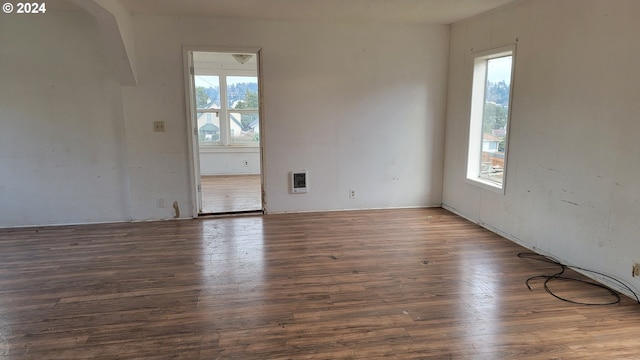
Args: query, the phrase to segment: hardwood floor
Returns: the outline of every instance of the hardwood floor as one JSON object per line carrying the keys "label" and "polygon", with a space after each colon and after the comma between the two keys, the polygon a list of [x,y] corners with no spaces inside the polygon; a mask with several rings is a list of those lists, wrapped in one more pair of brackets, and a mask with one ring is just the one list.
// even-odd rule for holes
{"label": "hardwood floor", "polygon": [[261,182],[260,175],[222,175],[218,176],[201,176],[202,196],[202,213],[206,214],[211,213],[221,213],[260,210],[262,209],[261,194]]}
{"label": "hardwood floor", "polygon": [[[555,273],[556,266],[516,257],[524,249],[442,209],[414,209],[291,214],[192,220],[0,230],[0,359],[510,359],[639,359],[640,307],[627,297],[616,306],[579,306],[557,300],[545,292],[540,281],[533,281],[534,290],[529,292],[524,283],[529,276]],[[553,289],[569,297],[600,297],[599,291],[570,283],[557,283]]]}

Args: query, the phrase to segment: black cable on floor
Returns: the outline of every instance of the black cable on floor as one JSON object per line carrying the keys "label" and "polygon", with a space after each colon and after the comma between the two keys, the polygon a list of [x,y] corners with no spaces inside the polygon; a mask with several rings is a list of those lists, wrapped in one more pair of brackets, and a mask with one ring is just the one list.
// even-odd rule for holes
{"label": "black cable on floor", "polygon": [[[631,289],[628,285],[613,277],[596,271],[579,267],[566,265],[556,260],[546,256],[531,252],[522,252],[517,255],[520,258],[525,258],[550,263],[560,267],[560,271],[552,275],[541,275],[530,277],[525,282],[529,290],[533,290],[529,283],[535,279],[545,279],[544,284],[545,291],[551,295],[561,300],[571,303],[581,305],[608,305],[619,304],[621,300],[620,295],[614,290],[602,284],[586,280],[563,276],[564,273],[567,268],[578,270],[595,274],[614,282],[625,288],[634,295],[637,303],[640,304],[640,299],[637,293]],[[609,302],[595,303],[591,303],[576,301],[559,296],[550,289],[548,285],[552,280],[581,282],[587,284],[607,290],[613,296],[615,300]]]}

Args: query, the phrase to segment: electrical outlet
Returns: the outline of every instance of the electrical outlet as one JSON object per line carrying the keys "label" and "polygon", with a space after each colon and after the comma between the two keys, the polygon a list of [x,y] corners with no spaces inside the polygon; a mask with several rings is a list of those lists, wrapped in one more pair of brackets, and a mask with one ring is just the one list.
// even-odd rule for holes
{"label": "electrical outlet", "polygon": [[165,208],[165,199],[164,197],[160,197],[156,199],[156,202],[157,208]]}
{"label": "electrical outlet", "polygon": [[164,121],[154,121],[153,124],[153,128],[155,132],[165,132],[165,125]]}
{"label": "electrical outlet", "polygon": [[349,190],[349,199],[355,199],[356,197],[356,191],[354,189],[350,189],[352,190]]}
{"label": "electrical outlet", "polygon": [[632,268],[632,276],[635,277],[640,277],[640,262],[636,261],[635,261]]}
{"label": "electrical outlet", "polygon": [[249,163],[248,164],[248,160],[244,160],[243,163],[244,167],[248,167]]}

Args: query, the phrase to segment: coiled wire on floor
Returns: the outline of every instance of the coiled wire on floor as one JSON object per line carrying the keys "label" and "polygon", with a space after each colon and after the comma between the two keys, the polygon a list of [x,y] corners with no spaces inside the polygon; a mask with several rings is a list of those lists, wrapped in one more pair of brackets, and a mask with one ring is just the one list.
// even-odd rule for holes
{"label": "coiled wire on floor", "polygon": [[[525,282],[529,290],[533,290],[530,281],[538,279],[544,279],[544,287],[545,291],[556,298],[566,302],[581,305],[588,305],[595,306],[619,304],[621,300],[620,294],[614,290],[602,284],[592,281],[571,277],[564,275],[567,268],[595,274],[615,283],[628,290],[634,296],[637,303],[640,304],[640,299],[635,291],[632,290],[630,286],[619,280],[613,277],[600,272],[579,267],[566,265],[552,258],[539,254],[531,252],[522,252],[517,255],[519,258],[530,259],[550,263],[560,267],[560,271],[552,275],[539,275],[528,278]],[[607,290],[614,300],[606,302],[586,302],[569,299],[561,296],[554,292],[548,285],[553,281],[569,281],[582,283]]]}

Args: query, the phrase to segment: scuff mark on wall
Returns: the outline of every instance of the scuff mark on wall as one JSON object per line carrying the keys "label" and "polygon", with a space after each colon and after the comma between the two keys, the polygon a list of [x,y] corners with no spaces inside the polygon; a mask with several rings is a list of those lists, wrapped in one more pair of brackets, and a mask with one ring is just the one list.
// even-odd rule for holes
{"label": "scuff mark on wall", "polygon": [[581,206],[581,205],[575,202],[570,201],[566,200],[560,200],[563,202],[576,206]]}
{"label": "scuff mark on wall", "polygon": [[180,216],[180,211],[178,203],[178,201],[174,201],[173,204],[173,208],[175,213],[174,218],[179,218]]}

